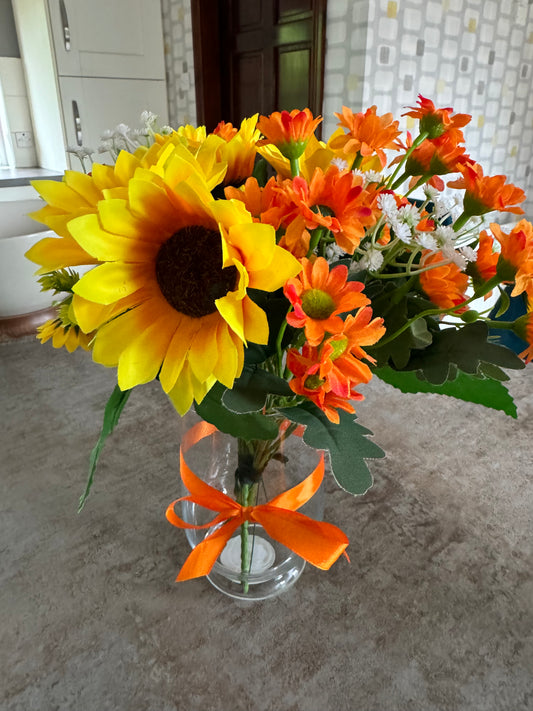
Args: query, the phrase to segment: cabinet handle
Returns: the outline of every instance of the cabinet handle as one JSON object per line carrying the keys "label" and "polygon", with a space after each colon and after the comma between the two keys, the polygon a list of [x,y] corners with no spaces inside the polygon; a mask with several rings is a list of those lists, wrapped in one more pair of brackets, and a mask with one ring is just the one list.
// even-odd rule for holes
{"label": "cabinet handle", "polygon": [[82,134],[81,121],[78,108],[77,101],[73,100],[72,103],[72,107],[74,123],[75,134],[76,138],[76,142],[78,146],[82,146],[83,142],[82,138]]}
{"label": "cabinet handle", "polygon": [[59,0],[60,13],[61,17],[62,26],[65,51],[70,51],[71,47],[71,38],[68,17],[64,0]]}

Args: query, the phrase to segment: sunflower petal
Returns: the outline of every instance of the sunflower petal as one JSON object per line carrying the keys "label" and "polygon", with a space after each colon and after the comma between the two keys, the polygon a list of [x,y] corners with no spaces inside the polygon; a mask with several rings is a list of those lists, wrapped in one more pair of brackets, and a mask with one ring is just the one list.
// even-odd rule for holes
{"label": "sunflower petal", "polygon": [[146,284],[148,278],[146,265],[140,264],[127,264],[120,262],[109,262],[98,266],[84,275],[73,287],[73,291],[90,301],[106,305],[110,304],[135,292]]}
{"label": "sunflower petal", "polygon": [[[79,245],[89,253],[102,261],[146,262],[155,258],[160,245],[156,243],[144,241],[138,239],[134,240],[119,234],[113,234],[101,228],[97,214],[90,214],[77,217],[69,222],[69,231]],[[113,205],[110,209],[103,209],[108,218],[113,209]],[[121,221],[112,224],[119,230],[121,227]],[[114,201],[114,205],[120,209]]]}

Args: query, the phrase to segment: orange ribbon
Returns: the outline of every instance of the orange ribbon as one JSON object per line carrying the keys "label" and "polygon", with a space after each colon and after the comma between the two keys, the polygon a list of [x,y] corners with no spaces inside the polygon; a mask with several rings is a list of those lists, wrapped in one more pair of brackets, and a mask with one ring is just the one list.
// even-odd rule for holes
{"label": "orange ribbon", "polygon": [[[313,496],[321,484],[324,473],[324,456],[322,452],[318,465],[304,481],[261,505],[244,507],[230,497],[204,482],[194,474],[184,461],[183,452],[205,437],[216,431],[216,427],[201,421],[185,435],[180,452],[180,470],[182,479],[190,494],[171,503],[167,509],[166,516],[171,524],[180,528],[204,529],[223,524],[210,533],[192,551],[179,572],[176,582],[203,576],[208,574],[234,531],[246,521],[260,524],[272,539],[276,540],[316,567],[326,570],[343,554],[349,542],[345,534],[334,525],[312,519],[296,511]],[[189,501],[218,513],[210,522],[203,525],[189,524],[177,516],[174,510],[175,504],[181,501]]]}

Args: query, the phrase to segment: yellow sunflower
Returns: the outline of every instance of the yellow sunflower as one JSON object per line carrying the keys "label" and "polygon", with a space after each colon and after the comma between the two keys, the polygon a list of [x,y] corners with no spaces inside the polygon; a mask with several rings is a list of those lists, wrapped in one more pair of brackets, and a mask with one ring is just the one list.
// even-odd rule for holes
{"label": "yellow sunflower", "polygon": [[68,223],[68,231],[78,245],[99,264],[75,283],[73,304],[76,320],[84,331],[98,328],[93,343],[93,360],[108,366],[118,366],[118,387],[125,390],[158,377],[163,388],[181,414],[187,411],[194,400],[200,401],[217,380],[230,388],[242,370],[245,344],[249,341],[266,344],[268,337],[267,315],[248,297],[248,288],[273,292],[301,270],[300,264],[291,254],[276,245],[275,232],[271,226],[255,223],[240,201],[213,200],[210,188],[193,156],[181,145],[174,145],[151,169],[138,168],[118,195],[105,193],[93,212],[76,217]]}
{"label": "yellow sunflower", "polygon": [[[26,257],[41,266],[36,274],[43,274],[69,266],[98,264],[98,260],[79,245],[69,232],[68,224],[73,218],[83,215],[96,213],[98,202],[108,197],[127,198],[127,185],[137,170],[148,169],[160,173],[169,156],[181,150],[182,159],[186,161],[189,154],[185,147],[176,149],[182,143],[178,133],[163,137],[157,136],[157,142],[149,148],[141,147],[133,154],[122,150],[114,166],[94,164],[90,175],[72,171],[66,171],[62,181],[43,180],[32,182],[33,186],[47,204],[29,216],[49,227],[59,237],[47,237],[39,241],[26,253]],[[201,165],[190,157],[189,165],[192,172],[196,172],[207,181],[210,190],[223,180],[227,165],[214,156],[210,161],[207,157]]]}

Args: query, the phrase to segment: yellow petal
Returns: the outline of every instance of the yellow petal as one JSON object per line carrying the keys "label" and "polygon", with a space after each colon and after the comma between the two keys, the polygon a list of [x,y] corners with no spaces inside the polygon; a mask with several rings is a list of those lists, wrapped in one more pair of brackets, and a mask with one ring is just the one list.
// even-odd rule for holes
{"label": "yellow petal", "polygon": [[116,161],[114,171],[118,184],[126,185],[130,178],[132,178],[136,170],[140,165],[139,159],[132,154],[126,151],[121,151]]}
{"label": "yellow petal", "polygon": [[148,266],[141,264],[125,264],[121,262],[110,262],[98,266],[83,276],[73,287],[74,292],[87,299],[96,303],[108,305],[135,292],[146,284],[150,277]]}
{"label": "yellow petal", "polygon": [[183,416],[191,407],[194,397],[194,391],[189,369],[186,362],[174,387],[167,393],[172,403],[180,415]]}
{"label": "yellow petal", "polygon": [[176,210],[168,198],[166,191],[151,181],[132,179],[129,184],[129,205],[131,210],[134,215],[144,221],[147,221],[172,234],[175,230],[176,214]]}
{"label": "yellow petal", "polygon": [[167,394],[173,389],[182,369],[184,363],[193,338],[200,326],[199,319],[193,319],[187,316],[181,315],[181,319],[170,343],[160,373],[160,381],[163,389]]}
{"label": "yellow petal", "polygon": [[[103,229],[109,232],[140,241],[160,244],[167,239],[172,233],[172,229],[163,231],[159,228],[154,228],[153,223],[147,221],[143,218],[136,217],[129,209],[127,201],[120,199],[111,199],[100,202],[98,210],[100,219]],[[158,213],[158,206],[148,203],[149,207],[154,213]]]}
{"label": "yellow petal", "polygon": [[[90,214],[78,217],[70,221],[68,225],[71,234],[81,247],[101,261],[149,262],[155,260],[160,244],[133,239],[117,234],[113,234],[101,228],[97,214]],[[120,223],[115,227],[120,228]]]}
{"label": "yellow petal", "polygon": [[[214,201],[210,204],[210,208],[216,219],[219,224],[228,231],[237,224],[240,227],[248,226],[262,228],[267,228],[266,232],[274,229],[269,225],[252,224],[252,217],[245,207],[243,201],[232,199],[230,200],[218,200]],[[275,232],[274,234],[274,244],[275,242]]]}
{"label": "yellow petal", "polygon": [[243,308],[244,334],[246,339],[258,344],[268,344],[269,330],[268,320],[265,313],[251,298],[247,296],[242,301]]}
{"label": "yellow petal", "polygon": [[108,305],[99,304],[89,301],[78,294],[73,294],[72,306],[74,313],[75,319],[83,332],[88,333],[98,328],[111,319],[127,310],[139,305],[151,297],[146,289],[141,289],[131,295]]}
{"label": "yellow petal", "polygon": [[276,245],[272,261],[264,270],[250,271],[250,288],[268,291],[274,291],[283,286],[288,279],[294,277],[301,271],[302,267],[300,263],[291,253]]}
{"label": "yellow petal", "polygon": [[234,292],[228,292],[225,296],[215,301],[216,308],[222,317],[243,342],[245,340],[244,327],[243,302],[242,296],[240,296]]}
{"label": "yellow petal", "polygon": [[64,182],[49,180],[40,180],[38,181],[32,181],[32,185],[46,202],[55,207],[71,213],[76,213],[82,207],[87,208],[89,205],[84,198]]}
{"label": "yellow petal", "polygon": [[225,322],[221,322],[217,330],[217,339],[219,354],[219,358],[216,367],[213,372],[214,376],[223,384],[227,387],[231,388],[235,379],[239,375],[242,370],[242,362],[243,346],[241,341],[236,336],[236,341],[233,340],[228,326]]}
{"label": "yellow petal", "polygon": [[153,321],[154,313],[153,299],[121,315],[99,328],[95,337],[93,352],[93,359],[97,362],[109,367],[116,366],[122,353],[139,332],[149,327]]}
{"label": "yellow petal", "polygon": [[67,186],[71,188],[81,196],[90,205],[96,206],[97,202],[102,199],[102,193],[96,186],[92,177],[89,175],[75,171],[65,171],[64,180]]}
{"label": "yellow petal", "polygon": [[131,389],[137,385],[149,382],[157,376],[179,319],[178,314],[174,320],[169,320],[167,312],[145,328],[121,353],[118,365],[118,384],[121,390]]}
{"label": "yellow petal", "polygon": [[237,248],[241,253],[246,255],[244,260],[247,270],[251,272],[268,268],[275,254],[276,244],[275,230],[271,225],[254,223],[248,224],[237,224],[230,227],[228,233],[228,242]]}
{"label": "yellow petal", "polygon": [[26,252],[25,256],[30,260],[42,266],[37,272],[37,274],[43,274],[58,269],[71,266],[97,264],[98,260],[90,255],[71,237],[47,237],[38,242]]}
{"label": "yellow petal", "polygon": [[193,373],[200,382],[205,382],[212,374],[219,355],[216,335],[218,322],[220,318],[217,312],[201,318],[201,326],[193,338],[187,358]]}

